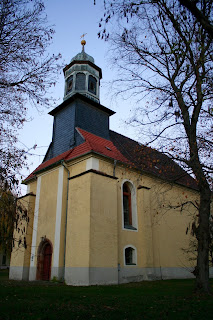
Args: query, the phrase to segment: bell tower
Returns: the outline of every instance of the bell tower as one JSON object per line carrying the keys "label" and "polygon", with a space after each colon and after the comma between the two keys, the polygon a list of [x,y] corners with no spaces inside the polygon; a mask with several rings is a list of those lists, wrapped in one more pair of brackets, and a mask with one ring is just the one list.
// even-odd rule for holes
{"label": "bell tower", "polygon": [[80,128],[86,131],[110,141],[109,130],[109,117],[114,114],[114,112],[100,104],[100,80],[102,77],[102,71],[94,62],[94,58],[85,53],[85,48],[86,42],[83,38],[81,42],[82,46],[82,51],[72,58],[70,63],[63,69],[65,81],[65,86],[63,102],[51,111],[48,113],[54,117],[53,128],[52,141],[45,156],[44,161],[49,160],[83,143],[84,141],[76,128]]}
{"label": "bell tower", "polygon": [[100,103],[100,80],[102,77],[102,73],[101,69],[97,66],[95,64],[94,58],[86,53],[85,50],[86,41],[83,39],[81,42],[82,47],[82,51],[72,58],[70,63],[64,68],[65,87],[64,96],[64,100],[66,100],[75,94],[79,93],[91,99],[96,102]]}

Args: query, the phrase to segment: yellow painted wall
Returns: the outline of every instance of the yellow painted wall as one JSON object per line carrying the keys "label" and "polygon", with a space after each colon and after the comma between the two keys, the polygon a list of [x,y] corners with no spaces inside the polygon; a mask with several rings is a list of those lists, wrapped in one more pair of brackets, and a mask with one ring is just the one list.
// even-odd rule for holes
{"label": "yellow painted wall", "polygon": [[[187,256],[183,254],[182,248],[187,248],[190,235],[186,233],[186,229],[192,219],[192,215],[196,213],[193,206],[184,206],[182,211],[178,208],[174,209],[170,206],[177,206],[187,201],[195,201],[198,197],[197,193],[187,188],[171,184],[127,168],[122,165],[117,164],[115,170],[117,180],[90,172],[76,177],[74,177],[86,171],[86,158],[68,163],[70,174],[73,179],[69,180],[69,187],[67,215],[66,263],[66,267],[116,267],[118,263],[124,268],[124,246],[131,245],[137,248],[137,267],[184,267],[191,266]],[[37,239],[36,247],[38,248],[42,236],[46,236],[51,241],[54,249],[56,211],[59,167],[41,175],[41,183]],[[124,230],[122,226],[123,217],[122,210],[122,182],[127,179],[133,183],[136,191],[137,209],[137,231]],[[66,204],[67,182],[67,171],[64,169],[61,230],[59,266],[63,266],[64,252],[64,239]],[[114,163],[97,156],[99,160],[99,171],[113,176]],[[29,259],[22,254],[12,254],[11,265],[29,265]],[[36,193],[36,180],[30,184],[30,192]],[[151,189],[140,188],[142,185]]]}
{"label": "yellow painted wall", "polygon": [[70,172],[70,177],[77,175],[85,171],[86,171],[86,158],[84,157],[79,160],[75,160],[71,162],[68,163],[67,166]]}
{"label": "yellow painted wall", "polygon": [[69,190],[68,205],[67,228],[66,253],[66,267],[89,267],[90,227],[90,203],[91,197],[90,193],[91,185],[91,173],[88,173],[79,177],[69,180]]}
{"label": "yellow painted wall", "polygon": [[[145,174],[141,174],[133,170],[128,169],[123,166],[117,165],[115,171],[115,176],[119,178],[117,185],[118,221],[118,262],[124,267],[124,247],[131,244],[137,248],[137,267],[181,267],[192,266],[188,256],[184,254],[182,248],[187,248],[190,237],[190,233],[186,234],[186,229],[189,225],[196,211],[193,205],[187,205],[182,208],[171,209],[171,206],[177,206],[188,201],[193,201],[198,200],[198,193],[188,188],[168,183],[162,180],[150,177]],[[137,207],[138,231],[127,230],[123,230],[122,225],[122,183],[125,179],[130,180],[134,185],[137,191]],[[100,159],[100,171],[113,175],[113,164]],[[141,185],[151,188],[149,190],[145,189],[137,189]]]}
{"label": "yellow painted wall", "polygon": [[29,188],[29,192],[35,194],[36,195],[37,184],[37,180],[34,180],[28,184]]}
{"label": "yellow painted wall", "polygon": [[[56,209],[57,200],[58,184],[58,180],[59,168],[49,171],[51,172],[46,173],[41,176],[41,180],[40,199],[39,203],[38,222],[37,234],[36,247],[36,253],[42,237],[46,236],[47,239],[50,240],[54,248],[55,231]],[[35,267],[37,263],[37,255],[34,262]],[[53,253],[52,262],[54,255],[54,251]]]}
{"label": "yellow painted wall", "polygon": [[91,176],[91,205],[90,228],[90,267],[117,267],[118,256],[118,250],[117,243],[118,239],[117,232],[117,180],[112,179],[108,177],[103,176],[93,173]]}
{"label": "yellow painted wall", "polygon": [[155,257],[155,265],[163,267],[184,267],[188,266],[192,268],[193,264],[189,261],[189,257],[182,250],[188,248],[191,236],[189,231],[186,235],[186,229],[191,225],[193,218],[197,213],[197,211],[194,206],[190,203],[182,207],[174,208],[173,207],[181,205],[188,201],[194,202],[198,199],[198,195],[194,192],[186,188],[182,188],[174,185],[170,190],[165,184],[165,193],[163,188],[161,188],[161,194],[158,194],[157,200],[152,202],[153,228],[153,237]]}

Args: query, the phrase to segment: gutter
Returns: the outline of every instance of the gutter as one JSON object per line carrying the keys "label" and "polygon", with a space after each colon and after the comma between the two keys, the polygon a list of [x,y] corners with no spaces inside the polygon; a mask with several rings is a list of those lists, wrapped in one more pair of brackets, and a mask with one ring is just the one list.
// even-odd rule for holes
{"label": "gutter", "polygon": [[[114,169],[118,164],[133,165],[130,163],[119,160],[115,160],[113,157],[107,156],[105,155],[100,153],[93,150],[86,152],[80,155],[74,157],[70,159],[66,160],[67,163],[71,161],[75,160],[79,158],[90,154],[94,154],[100,156],[104,158],[109,159],[114,161]],[[62,158],[61,160],[56,161],[56,162],[45,167],[41,169],[37,170],[35,168],[35,170],[32,177],[26,180],[26,179],[22,182],[25,184],[26,184],[31,181],[31,180],[36,179],[36,175],[43,172],[47,170],[49,170],[65,162]],[[137,168],[134,169],[138,170]],[[63,166],[65,167],[64,164]]]}

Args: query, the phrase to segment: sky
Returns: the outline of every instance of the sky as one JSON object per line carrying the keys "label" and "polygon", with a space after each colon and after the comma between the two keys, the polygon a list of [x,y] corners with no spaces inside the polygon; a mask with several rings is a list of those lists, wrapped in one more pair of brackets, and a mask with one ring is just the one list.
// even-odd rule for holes
{"label": "sky", "polygon": [[[96,5],[94,5],[94,0],[45,0],[46,11],[48,22],[54,26],[55,32],[51,46],[49,48],[49,53],[62,53],[62,58],[63,66],[67,65],[74,56],[81,51],[81,35],[86,33],[85,39],[86,41],[85,51],[95,59],[95,64],[101,68],[103,76],[101,81],[100,96],[100,103],[116,112],[110,119],[110,129],[130,137],[135,138],[133,129],[125,125],[125,120],[130,118],[130,101],[115,100],[110,93],[108,84],[116,76],[109,59],[109,44],[103,40],[98,39],[97,33],[99,32],[99,21],[103,14],[103,0],[96,0]],[[53,117],[47,114],[54,108],[47,109],[43,109],[42,113],[29,106],[28,119],[23,128],[19,133],[19,139],[23,145],[30,148],[37,144],[36,149],[32,151],[33,155],[28,157],[29,170],[23,169],[23,179],[27,177],[42,161],[48,147],[52,139],[52,133]],[[57,81],[53,94],[59,105],[63,101],[64,89],[64,79],[63,72],[61,69],[61,73]],[[23,195],[26,191],[26,187],[22,185],[20,190]]]}

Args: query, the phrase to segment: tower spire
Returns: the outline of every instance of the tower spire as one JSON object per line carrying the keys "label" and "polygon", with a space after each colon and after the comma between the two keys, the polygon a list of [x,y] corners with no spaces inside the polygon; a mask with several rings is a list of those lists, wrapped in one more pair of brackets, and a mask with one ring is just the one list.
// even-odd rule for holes
{"label": "tower spire", "polygon": [[84,52],[84,47],[86,44],[86,42],[84,38],[87,33],[86,33],[81,36],[82,40],[81,42],[82,48],[82,52]]}

